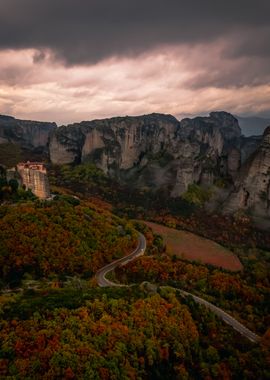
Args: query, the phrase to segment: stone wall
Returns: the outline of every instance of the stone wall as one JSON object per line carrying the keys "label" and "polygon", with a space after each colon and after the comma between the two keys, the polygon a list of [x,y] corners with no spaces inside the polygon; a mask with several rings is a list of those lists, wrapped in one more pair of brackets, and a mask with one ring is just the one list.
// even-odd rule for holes
{"label": "stone wall", "polygon": [[50,197],[49,181],[47,175],[45,166],[41,163],[21,163],[17,165],[17,169],[22,179],[22,183],[26,188],[31,190],[38,198],[42,199],[46,199]]}

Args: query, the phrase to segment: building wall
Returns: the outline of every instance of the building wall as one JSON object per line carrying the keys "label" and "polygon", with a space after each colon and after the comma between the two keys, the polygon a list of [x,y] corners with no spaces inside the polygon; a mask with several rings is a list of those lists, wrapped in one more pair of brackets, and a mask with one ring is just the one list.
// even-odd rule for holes
{"label": "building wall", "polygon": [[19,173],[22,179],[22,183],[26,186],[27,189],[31,189],[34,194],[41,199],[45,199],[50,197],[49,181],[46,173],[46,169],[43,164],[37,164],[25,163],[27,164],[20,163],[17,167]]}

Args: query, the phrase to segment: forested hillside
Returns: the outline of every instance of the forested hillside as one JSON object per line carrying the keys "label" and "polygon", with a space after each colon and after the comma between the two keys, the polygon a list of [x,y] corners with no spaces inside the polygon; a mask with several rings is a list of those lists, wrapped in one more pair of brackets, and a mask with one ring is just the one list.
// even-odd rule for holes
{"label": "forested hillside", "polygon": [[[17,199],[15,203],[10,199],[0,207],[0,268],[1,284],[0,307],[0,379],[139,379],[143,380],[184,379],[202,380],[221,379],[267,379],[270,373],[268,359],[269,345],[269,254],[255,247],[260,235],[266,239],[266,234],[250,236],[255,245],[246,249],[250,229],[249,220],[239,218],[239,224],[230,225],[226,219],[217,219],[217,223],[224,223],[222,234],[215,237],[217,226],[207,229],[205,224],[200,230],[201,234],[209,235],[224,244],[228,243],[228,233],[232,236],[231,247],[244,266],[241,272],[232,272],[178,258],[166,250],[163,239],[143,223],[121,218],[112,213],[113,206],[98,198],[99,189],[104,189],[107,196],[110,188],[104,177],[92,167],[82,167],[71,181],[88,181],[92,200],[80,200],[63,187],[55,187],[59,193],[53,200],[45,201]],[[142,232],[147,240],[146,255],[109,275],[113,280],[130,286],[107,288],[98,288],[94,273],[104,265],[131,252],[137,245],[137,231]],[[183,297],[167,285],[190,291],[219,306],[262,337],[259,344],[252,343],[203,307],[194,303],[192,299]],[[157,221],[179,228],[183,226],[194,230],[199,222],[194,215],[177,217],[167,214],[168,210],[162,216],[152,215]],[[121,203],[121,194],[111,188],[111,194]],[[70,177],[69,169],[61,174]],[[119,214],[128,215],[124,207]],[[135,204],[133,211],[139,212]]]}
{"label": "forested hillside", "polygon": [[12,285],[17,284],[27,275],[31,275],[35,279],[47,278],[49,276],[77,275],[89,278],[104,264],[125,254],[137,244],[136,233],[127,222],[113,215],[108,211],[99,209],[94,205],[86,202],[80,205],[74,206],[73,204],[80,203],[76,198],[62,196],[57,200],[45,202],[33,202],[0,207],[0,229],[1,233],[0,248],[0,274],[2,283]]}

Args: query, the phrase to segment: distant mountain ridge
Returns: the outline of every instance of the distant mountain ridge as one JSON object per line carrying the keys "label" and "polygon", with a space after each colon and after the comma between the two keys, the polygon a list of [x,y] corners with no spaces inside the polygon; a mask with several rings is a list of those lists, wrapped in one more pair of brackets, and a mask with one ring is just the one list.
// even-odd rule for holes
{"label": "distant mountain ridge", "polygon": [[13,143],[18,144],[24,148],[34,149],[35,148],[44,147],[48,144],[49,138],[50,133],[57,127],[56,123],[34,121],[24,120],[20,120],[15,118],[11,116],[0,115],[0,144],[9,143]]}
{"label": "distant mountain ridge", "polygon": [[[186,118],[180,121],[171,115],[155,114],[132,117],[128,116],[82,122],[56,128],[56,124],[16,120],[8,117],[0,117],[0,143],[8,141],[33,149],[38,146],[48,150],[50,161],[54,164],[75,164],[92,162],[110,176],[139,189],[161,190],[171,197],[178,197],[185,193],[193,183],[206,187],[213,187],[215,191],[210,207],[228,212],[234,212],[241,207],[264,217],[270,217],[270,175],[268,154],[270,150],[269,129],[266,130],[264,136],[243,136],[238,120],[232,115],[223,111],[210,113],[207,117]],[[254,186],[250,178],[256,174],[258,180]],[[218,189],[216,183],[221,181],[227,186]],[[249,196],[236,195],[240,192]]]}
{"label": "distant mountain ridge", "polygon": [[243,135],[247,136],[256,136],[261,135],[263,134],[266,127],[270,125],[270,118],[265,118],[253,116],[249,117],[245,117],[235,116],[237,118],[242,131]]}

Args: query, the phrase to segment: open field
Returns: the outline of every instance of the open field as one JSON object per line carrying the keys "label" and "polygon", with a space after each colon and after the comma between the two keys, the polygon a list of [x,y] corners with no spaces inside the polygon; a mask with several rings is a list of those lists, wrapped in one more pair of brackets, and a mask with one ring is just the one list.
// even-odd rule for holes
{"label": "open field", "polygon": [[238,271],[243,269],[242,265],[238,257],[229,250],[214,242],[189,232],[177,230],[172,228],[165,227],[165,226],[150,222],[143,222],[148,226],[153,229],[154,232],[162,236],[167,247],[168,252],[173,255],[174,254],[184,259],[195,261],[206,264],[209,264],[233,271]]}

